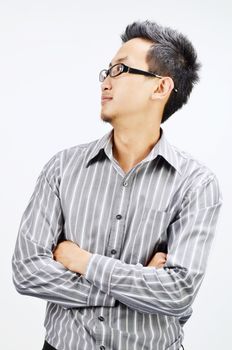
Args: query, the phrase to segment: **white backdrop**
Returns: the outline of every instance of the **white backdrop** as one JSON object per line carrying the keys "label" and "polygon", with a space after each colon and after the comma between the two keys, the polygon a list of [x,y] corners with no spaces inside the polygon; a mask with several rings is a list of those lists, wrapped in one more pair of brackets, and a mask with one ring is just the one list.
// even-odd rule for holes
{"label": "white backdrop", "polygon": [[231,135],[231,71],[232,53],[231,40],[232,26],[231,22],[232,6],[230,0],[213,1],[209,0],[126,1],[119,0],[112,2],[108,1],[40,0],[0,0],[0,77],[1,157],[0,206],[1,224],[1,278],[0,349],[5,350],[41,350],[45,332],[43,326],[46,302],[39,299],[20,295],[15,291],[11,278],[11,260],[20,220],[34,188],[36,180],[43,166],[56,152],[80,143],[89,142],[99,138],[112,127],[108,124],[104,124],[100,118],[100,84],[97,79],[99,70],[106,67],[121,43],[120,36],[127,24],[135,20],[150,19],[177,29],[187,35],[196,48],[203,66],[201,72],[201,82],[195,87],[188,104],[169,119],[163,127],[170,142],[193,155],[212,169],[219,179],[224,200],[216,235],[210,255],[207,274],[194,304],[194,313],[185,327],[185,339],[184,343],[186,350],[208,350],[229,349],[231,345],[230,335],[232,322],[230,252],[232,240],[230,224],[231,196],[231,153],[232,148]]}

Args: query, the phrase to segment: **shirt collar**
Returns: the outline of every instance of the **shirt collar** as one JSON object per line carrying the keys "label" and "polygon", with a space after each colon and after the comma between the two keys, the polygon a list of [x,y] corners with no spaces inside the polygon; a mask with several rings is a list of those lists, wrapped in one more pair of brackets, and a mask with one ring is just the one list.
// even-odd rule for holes
{"label": "shirt collar", "polygon": [[[181,174],[180,165],[178,155],[174,147],[169,143],[164,135],[163,129],[161,127],[159,132],[161,133],[160,138],[151,150],[149,154],[143,159],[141,163],[143,163],[155,159],[158,155],[162,156],[165,160]],[[112,148],[112,141],[113,129],[112,129],[103,136],[103,137],[97,140],[94,147],[91,151],[87,158],[86,162],[86,166],[88,166],[90,161],[98,155],[100,151],[104,150],[105,154],[107,155],[109,159],[113,159]]]}

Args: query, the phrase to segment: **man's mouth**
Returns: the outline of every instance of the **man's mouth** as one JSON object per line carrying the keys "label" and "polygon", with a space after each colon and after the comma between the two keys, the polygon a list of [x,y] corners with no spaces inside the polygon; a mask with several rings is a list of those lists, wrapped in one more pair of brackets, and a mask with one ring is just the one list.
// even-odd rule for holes
{"label": "man's mouth", "polygon": [[107,96],[102,96],[101,99],[101,103],[103,104],[112,100],[114,98]]}

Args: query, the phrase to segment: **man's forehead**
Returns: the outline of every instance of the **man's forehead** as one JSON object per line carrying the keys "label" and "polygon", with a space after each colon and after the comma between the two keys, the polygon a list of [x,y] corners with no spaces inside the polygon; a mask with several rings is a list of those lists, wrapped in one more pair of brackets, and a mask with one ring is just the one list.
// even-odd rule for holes
{"label": "man's forehead", "polygon": [[147,52],[150,47],[152,43],[152,42],[149,41],[144,39],[139,38],[135,38],[128,41],[122,45],[111,62],[110,61],[109,67],[116,63],[125,62],[132,63],[140,61],[146,61],[146,58]]}
{"label": "man's forehead", "polygon": [[113,64],[120,63],[128,61],[128,56],[126,56],[122,57],[124,56],[117,58],[112,60],[109,64],[109,66],[110,68]]}

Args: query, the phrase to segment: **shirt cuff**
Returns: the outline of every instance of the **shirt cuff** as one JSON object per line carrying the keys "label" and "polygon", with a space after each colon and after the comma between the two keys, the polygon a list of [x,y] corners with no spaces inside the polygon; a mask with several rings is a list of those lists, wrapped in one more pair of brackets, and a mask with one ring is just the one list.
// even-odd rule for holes
{"label": "shirt cuff", "polygon": [[110,290],[111,278],[114,268],[118,261],[119,260],[94,253],[93,253],[89,260],[86,271],[84,275],[84,276],[88,281],[92,283],[101,290],[108,294],[110,294]]}

